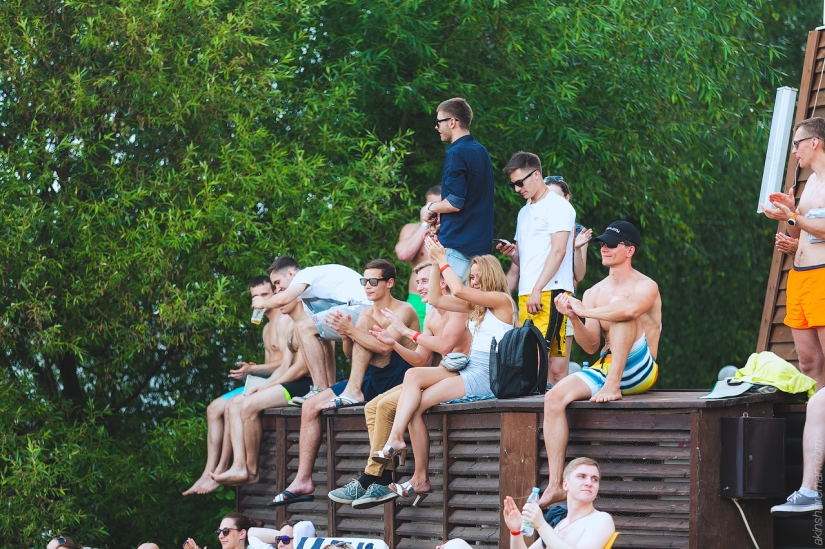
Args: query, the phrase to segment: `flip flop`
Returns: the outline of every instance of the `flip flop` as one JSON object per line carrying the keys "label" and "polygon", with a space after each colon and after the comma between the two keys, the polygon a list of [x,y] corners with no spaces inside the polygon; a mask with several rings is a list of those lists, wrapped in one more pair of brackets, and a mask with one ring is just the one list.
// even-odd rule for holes
{"label": "flip flop", "polygon": [[[330,399],[329,403],[322,410],[331,410],[341,408],[363,405],[366,402],[360,402],[352,398],[341,395]],[[331,402],[332,406],[328,406]]]}
{"label": "flip flop", "polygon": [[314,496],[310,494],[304,495],[297,495],[287,490],[285,490],[277,495],[273,501],[267,504],[267,507],[277,507],[287,505],[294,503],[313,501],[314,500]]}

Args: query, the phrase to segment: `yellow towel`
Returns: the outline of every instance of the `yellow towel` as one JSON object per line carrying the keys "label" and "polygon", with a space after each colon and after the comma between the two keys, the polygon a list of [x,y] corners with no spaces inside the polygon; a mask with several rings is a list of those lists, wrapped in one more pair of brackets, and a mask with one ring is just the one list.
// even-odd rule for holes
{"label": "yellow towel", "polygon": [[811,378],[798,371],[793,365],[770,352],[751,353],[746,365],[735,373],[733,380],[773,386],[782,391],[792,394],[806,392],[809,398],[814,395],[816,382]]}

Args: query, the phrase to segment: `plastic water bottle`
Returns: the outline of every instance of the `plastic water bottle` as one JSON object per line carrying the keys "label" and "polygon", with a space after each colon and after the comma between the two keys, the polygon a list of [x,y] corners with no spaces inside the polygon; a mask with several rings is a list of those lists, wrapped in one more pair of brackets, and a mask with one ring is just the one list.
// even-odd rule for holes
{"label": "plastic water bottle", "polygon": [[585,361],[583,362],[582,363],[582,370],[589,368],[589,362]]}
{"label": "plastic water bottle", "polygon": [[[534,528],[526,518],[523,518],[521,529],[521,534],[525,536],[532,536],[534,532]],[[538,487],[534,487],[532,491],[527,500],[527,503],[534,503],[538,504],[540,497],[540,490]]]}

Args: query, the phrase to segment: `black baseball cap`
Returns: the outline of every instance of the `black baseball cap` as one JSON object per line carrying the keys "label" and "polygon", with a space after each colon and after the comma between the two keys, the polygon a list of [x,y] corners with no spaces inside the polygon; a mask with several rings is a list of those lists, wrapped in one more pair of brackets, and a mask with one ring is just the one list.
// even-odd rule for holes
{"label": "black baseball cap", "polygon": [[612,223],[606,228],[604,233],[594,239],[605,243],[612,246],[617,245],[624,241],[630,242],[638,247],[641,246],[641,238],[635,226],[626,221],[620,220]]}

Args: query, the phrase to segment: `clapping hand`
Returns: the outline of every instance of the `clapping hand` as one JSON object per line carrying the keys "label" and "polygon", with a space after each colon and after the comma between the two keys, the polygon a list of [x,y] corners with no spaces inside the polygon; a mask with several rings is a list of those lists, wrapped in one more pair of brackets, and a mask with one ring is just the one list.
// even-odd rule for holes
{"label": "clapping hand", "polygon": [[781,252],[793,256],[796,254],[799,244],[799,240],[791,237],[783,233],[777,233],[775,247]]}
{"label": "clapping hand", "polygon": [[574,248],[578,249],[588,244],[591,239],[592,235],[592,229],[583,229],[575,238],[574,244]]}
{"label": "clapping hand", "polygon": [[383,344],[393,346],[395,341],[391,334],[385,329],[378,325],[374,325],[372,329],[368,331],[370,334]]}
{"label": "clapping hand", "polygon": [[430,259],[434,263],[436,263],[442,266],[447,264],[446,255],[446,249],[436,240],[428,236],[423,240]]}
{"label": "clapping hand", "polygon": [[515,504],[514,500],[509,496],[507,496],[504,501],[504,519],[506,525],[511,532],[515,532],[520,530],[522,526],[523,516]]}

